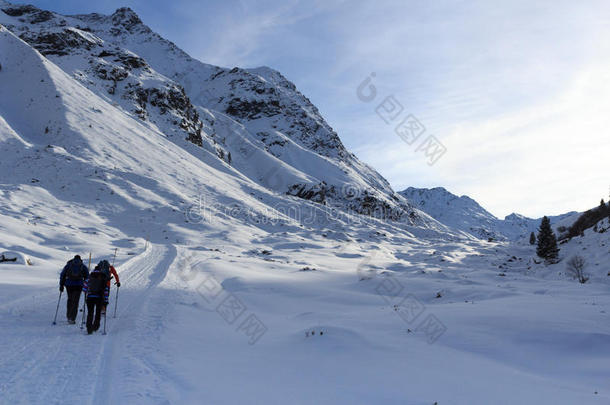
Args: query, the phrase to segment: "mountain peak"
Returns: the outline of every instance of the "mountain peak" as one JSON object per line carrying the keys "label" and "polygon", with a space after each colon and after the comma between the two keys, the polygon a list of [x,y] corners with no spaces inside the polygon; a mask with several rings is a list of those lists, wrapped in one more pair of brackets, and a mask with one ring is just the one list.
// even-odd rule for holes
{"label": "mountain peak", "polygon": [[113,25],[118,26],[122,26],[128,30],[134,26],[142,24],[142,21],[137,14],[131,8],[127,7],[121,7],[114,12],[111,16]]}
{"label": "mountain peak", "polygon": [[502,233],[497,225],[498,219],[482,207],[473,199],[465,195],[459,197],[443,187],[427,188],[418,188],[410,187],[405,190],[400,192],[405,198],[417,207],[444,224],[460,230],[482,239],[505,239],[505,235]]}
{"label": "mountain peak", "polygon": [[[427,188],[419,188],[409,187],[399,193],[415,206],[447,226],[463,231],[479,238],[487,239],[492,238],[498,240],[518,240],[524,237],[528,237],[531,232],[536,230],[540,222],[540,218],[532,218],[516,213],[509,214],[502,220],[497,218],[485,209],[475,200],[465,195],[458,197],[443,187]],[[577,213],[573,211],[565,214],[549,217],[552,223],[558,225],[570,225],[574,220]]]}
{"label": "mountain peak", "polygon": [[521,220],[525,220],[529,218],[517,213],[512,213],[506,216],[505,215],[505,220],[510,221]]}
{"label": "mountain peak", "polygon": [[441,198],[447,200],[454,200],[454,199],[467,201],[474,204],[479,205],[476,201],[466,195],[459,196],[449,191],[445,188],[441,186],[437,187],[429,188],[421,188],[409,187],[401,192],[407,194],[416,194],[420,196],[432,197],[437,198]]}

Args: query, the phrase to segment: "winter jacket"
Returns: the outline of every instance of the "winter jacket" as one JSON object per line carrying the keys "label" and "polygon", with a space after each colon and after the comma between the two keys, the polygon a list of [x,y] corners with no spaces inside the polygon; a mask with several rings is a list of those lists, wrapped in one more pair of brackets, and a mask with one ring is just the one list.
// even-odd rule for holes
{"label": "winter jacket", "polygon": [[[119,283],[120,282],[118,274],[115,268],[111,264],[110,269],[110,271],[113,276],[114,276],[115,282],[115,283]],[[110,282],[111,280],[109,278],[108,283],[109,288],[110,286]]]}
{"label": "winter jacket", "polygon": [[[109,288],[106,282],[106,278],[103,273],[97,270],[93,270],[87,279],[84,283],[82,291],[85,293],[87,298],[97,298],[104,297],[104,302],[108,303]],[[89,291],[89,288],[92,284],[92,278],[97,277],[99,274],[103,281],[103,291],[102,295],[97,292]]]}
{"label": "winter jacket", "polygon": [[[87,266],[81,261],[76,259],[70,259],[64,267],[60,275],[60,286],[82,286],[84,281],[89,277],[89,270]],[[72,273],[71,268],[73,266],[77,266],[80,277],[77,279],[70,278],[70,274]]]}

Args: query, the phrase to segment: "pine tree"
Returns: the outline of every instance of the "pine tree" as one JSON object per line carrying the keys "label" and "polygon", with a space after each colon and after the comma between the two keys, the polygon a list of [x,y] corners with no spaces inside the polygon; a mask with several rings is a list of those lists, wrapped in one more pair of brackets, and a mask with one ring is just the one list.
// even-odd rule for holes
{"label": "pine tree", "polygon": [[529,241],[530,245],[532,245],[536,244],[536,237],[534,232],[531,232]]}
{"label": "pine tree", "polygon": [[599,213],[602,218],[606,216],[610,217],[610,201],[609,199],[608,204],[605,203],[603,197],[600,202]]}
{"label": "pine tree", "polygon": [[551,227],[550,221],[548,217],[544,216],[541,223],[538,233],[537,241],[538,241],[536,252],[539,257],[543,258],[548,261],[552,261],[556,259],[558,255],[559,250],[557,246],[557,240],[555,235]]}

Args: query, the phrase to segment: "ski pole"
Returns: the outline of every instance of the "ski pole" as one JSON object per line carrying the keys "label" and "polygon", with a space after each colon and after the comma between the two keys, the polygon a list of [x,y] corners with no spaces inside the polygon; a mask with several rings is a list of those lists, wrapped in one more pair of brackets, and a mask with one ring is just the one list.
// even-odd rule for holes
{"label": "ski pole", "polygon": [[103,331],[102,335],[106,335],[107,334],[106,331],[106,312],[104,309],[104,324]]}
{"label": "ski pole", "polygon": [[[115,299],[115,306],[114,311],[113,318],[117,318],[116,317],[118,302],[119,288],[121,288],[117,286],[117,289]],[[115,250],[112,265],[114,268],[114,265],[118,248],[115,248]]]}
{"label": "ski pole", "polygon": [[85,292],[84,296],[84,300],[82,312],[83,312],[82,317],[80,329],[84,329],[85,320],[86,304],[87,295]]}
{"label": "ski pole", "polygon": [[59,298],[58,301],[55,314],[54,320],[52,324],[55,325],[56,325],[56,320],[60,303],[61,298],[63,291],[64,290],[60,290]]}
{"label": "ski pole", "polygon": [[[86,305],[86,301],[87,295],[85,292],[84,296],[84,300],[82,312],[83,312],[82,317],[81,325],[80,328],[83,329],[84,329],[85,319]],[[90,251],[89,258],[89,264],[88,268],[90,272],[92,254]]]}
{"label": "ski pole", "polygon": [[113,318],[116,318],[117,308],[118,304],[119,288],[121,288],[117,286],[117,288],[115,300],[115,305]]}

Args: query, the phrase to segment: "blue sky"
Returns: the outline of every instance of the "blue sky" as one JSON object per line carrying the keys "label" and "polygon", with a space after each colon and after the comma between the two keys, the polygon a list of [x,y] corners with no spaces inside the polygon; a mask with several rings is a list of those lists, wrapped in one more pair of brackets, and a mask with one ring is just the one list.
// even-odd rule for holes
{"label": "blue sky", "polygon": [[[108,0],[92,2],[32,0],[34,5],[62,13],[112,12],[125,4],[135,10],[147,25],[201,61],[224,66],[256,67],[264,64],[280,71],[316,104],[349,149],[383,174],[398,191],[408,186],[425,187],[443,186],[458,195],[468,194],[498,217],[517,212],[533,217],[586,209],[597,205],[601,197],[608,199],[610,177],[605,167],[610,149],[608,108],[610,101],[610,4],[606,1],[440,1],[430,2],[408,1],[221,1],[217,2]],[[394,132],[395,123],[410,113],[426,128],[423,136],[410,146]],[[434,135],[447,150],[432,167],[417,145],[429,135]],[[401,115],[387,125],[375,110],[388,95],[403,106]],[[357,98],[356,89],[373,71],[377,98],[367,103]]]}

